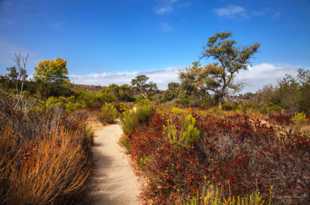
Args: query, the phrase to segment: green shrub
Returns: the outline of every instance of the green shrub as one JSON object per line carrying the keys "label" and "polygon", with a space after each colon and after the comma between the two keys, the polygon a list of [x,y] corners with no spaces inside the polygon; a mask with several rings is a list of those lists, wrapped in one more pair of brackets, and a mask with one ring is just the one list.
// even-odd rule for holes
{"label": "green shrub", "polygon": [[114,123],[118,116],[118,113],[114,105],[110,103],[108,103],[104,104],[101,108],[100,116],[100,120],[105,123]]}
{"label": "green shrub", "polygon": [[230,101],[225,101],[222,105],[222,109],[226,111],[232,111],[237,109],[238,108],[238,104],[234,102]]}
{"label": "green shrub", "polygon": [[154,110],[150,102],[146,101],[141,101],[131,110],[125,111],[122,115],[121,119],[121,123],[123,130],[125,134],[130,135],[138,125],[144,123],[148,121]]}
{"label": "green shrub", "polygon": [[128,137],[129,136],[123,135],[119,140],[119,144],[123,146],[126,150],[126,153],[129,154],[131,149],[130,144]]}
{"label": "green shrub", "polygon": [[184,202],[183,204],[186,205],[264,205],[271,204],[270,200],[267,204],[267,201],[263,199],[262,195],[258,192],[256,192],[243,196],[232,196],[224,197],[224,196],[223,192],[219,189],[212,186],[210,187],[212,188],[206,189],[200,195],[192,197]]}
{"label": "green shrub", "polygon": [[196,141],[200,138],[201,134],[199,130],[196,126],[196,120],[191,114],[187,114],[182,120],[181,125],[181,129],[182,130],[178,131],[175,124],[169,120],[168,121],[166,126],[164,126],[164,134],[168,139],[171,144],[177,145],[182,147],[186,147],[190,146]]}
{"label": "green shrub", "polygon": [[134,130],[138,123],[138,120],[136,115],[134,111],[135,110],[131,110],[127,111],[122,114],[121,121],[122,128],[124,132],[126,135],[130,135]]}
{"label": "green shrub", "polygon": [[187,112],[183,109],[176,107],[172,107],[171,109],[171,113],[172,113],[177,115],[186,113]]}
{"label": "green shrub", "polygon": [[140,168],[141,169],[145,168],[145,166],[147,166],[150,162],[151,164],[151,160],[152,161],[150,156],[144,155],[146,156],[139,157],[138,160],[138,165]]}
{"label": "green shrub", "polygon": [[48,109],[52,109],[56,107],[61,107],[63,108],[65,103],[63,99],[61,98],[53,97],[49,97],[45,102],[45,107]]}
{"label": "green shrub", "polygon": [[150,117],[154,111],[152,104],[148,101],[142,101],[138,103],[136,107],[135,105],[135,113],[139,122],[142,123],[143,123],[149,120]]}
{"label": "green shrub", "polygon": [[67,112],[71,112],[76,110],[84,108],[84,106],[82,104],[73,102],[69,102],[65,104],[65,109]]}
{"label": "green shrub", "polygon": [[127,103],[119,102],[121,103],[117,103],[115,106],[119,113],[124,113],[124,112],[129,110],[130,109],[130,105]]}
{"label": "green shrub", "polygon": [[299,113],[294,113],[296,114],[292,117],[291,121],[292,120],[295,125],[302,125],[306,123],[307,121],[307,119],[305,113],[301,112]]}

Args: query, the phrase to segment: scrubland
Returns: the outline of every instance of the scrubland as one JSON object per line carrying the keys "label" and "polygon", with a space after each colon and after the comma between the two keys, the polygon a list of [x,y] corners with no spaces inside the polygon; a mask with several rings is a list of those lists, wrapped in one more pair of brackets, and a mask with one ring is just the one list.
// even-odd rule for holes
{"label": "scrubland", "polygon": [[46,110],[38,110],[34,107],[26,107],[20,104],[11,96],[1,93],[0,104],[0,175],[0,203],[5,205],[20,204],[77,204],[85,197],[86,185],[91,172],[91,154],[90,150],[91,142],[91,137],[90,133],[82,122],[86,119],[85,113],[79,112],[69,114],[65,113],[60,109]]}
{"label": "scrubland", "polygon": [[[127,137],[127,146],[132,158],[143,172],[148,181],[148,185],[143,195],[149,204],[305,204],[309,203],[310,151],[310,141],[309,134],[302,132],[282,123],[281,115],[276,118],[257,114],[218,110],[215,114],[214,110],[185,109],[161,107],[148,112],[149,117],[129,129],[128,126],[133,126],[126,119],[138,118],[141,114],[138,107],[136,112],[132,111],[131,118],[125,116],[123,124],[124,130],[131,130]],[[149,104],[143,106],[153,106]],[[289,122],[292,127],[293,122]]]}

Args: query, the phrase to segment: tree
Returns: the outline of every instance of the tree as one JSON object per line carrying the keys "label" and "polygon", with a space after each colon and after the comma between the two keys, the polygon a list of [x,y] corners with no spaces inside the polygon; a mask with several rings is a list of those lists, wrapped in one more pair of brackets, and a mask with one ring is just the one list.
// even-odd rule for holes
{"label": "tree", "polygon": [[162,97],[162,101],[164,101],[164,102],[173,100],[177,98],[179,94],[180,88],[180,84],[176,82],[170,82],[168,85],[168,89],[165,91],[163,96]]}
{"label": "tree", "polygon": [[54,60],[46,60],[39,62],[35,69],[35,73],[34,76],[35,80],[40,81],[42,81],[46,83],[61,83],[68,82],[68,73],[67,64],[65,60],[60,58],[58,58]]}
{"label": "tree", "polygon": [[15,66],[11,66],[13,67],[8,67],[7,69],[7,73],[6,75],[7,79],[8,79],[12,81],[16,81],[18,77],[18,75],[19,75]]}
{"label": "tree", "polygon": [[15,65],[7,68],[7,73],[5,77],[16,87],[16,92],[22,92],[23,90],[24,83],[28,76],[27,73],[26,68],[28,59],[28,55],[16,54],[15,53],[14,59]]}
{"label": "tree", "polygon": [[150,78],[145,75],[139,75],[135,77],[135,78],[131,80],[131,84],[137,94],[143,95],[145,97],[149,96],[157,92],[158,90],[157,85],[155,83],[151,82],[147,82],[149,79]]}
{"label": "tree", "polygon": [[181,84],[183,92],[185,92],[186,95],[199,97],[203,96],[208,93],[208,92],[203,81],[202,80],[202,72],[203,70],[200,63],[198,62],[193,62],[190,68],[188,68],[185,72],[181,72],[180,74]]}
{"label": "tree", "polygon": [[118,101],[133,101],[133,91],[131,87],[127,84],[120,85],[112,84],[110,85],[109,85],[108,89],[111,90],[111,91]]}
{"label": "tree", "polygon": [[250,62],[249,61],[252,55],[256,53],[260,45],[257,43],[244,48],[239,48],[236,46],[237,42],[230,39],[231,33],[224,32],[222,33],[217,33],[209,38],[207,46],[204,48],[203,52],[202,59],[207,58],[213,58],[215,62],[202,67],[200,64],[196,63],[189,69],[185,72],[181,73],[181,80],[185,81],[190,82],[190,85],[194,85],[196,89],[200,92],[213,94],[214,98],[216,102],[221,104],[229,94],[229,93],[234,92],[239,90],[240,86],[233,81],[240,70],[246,70]]}

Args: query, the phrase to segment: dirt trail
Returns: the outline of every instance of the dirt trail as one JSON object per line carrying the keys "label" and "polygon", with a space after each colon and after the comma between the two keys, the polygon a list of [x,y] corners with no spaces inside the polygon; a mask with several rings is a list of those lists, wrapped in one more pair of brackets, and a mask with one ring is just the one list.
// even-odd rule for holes
{"label": "dirt trail", "polygon": [[138,200],[138,196],[140,192],[140,184],[129,163],[128,156],[124,153],[124,149],[118,144],[119,139],[122,135],[122,131],[120,126],[116,124],[103,127],[100,123],[93,126],[95,133],[95,145],[93,148],[95,167],[94,175],[91,184],[92,190],[91,197],[94,205],[135,205],[139,204]]}

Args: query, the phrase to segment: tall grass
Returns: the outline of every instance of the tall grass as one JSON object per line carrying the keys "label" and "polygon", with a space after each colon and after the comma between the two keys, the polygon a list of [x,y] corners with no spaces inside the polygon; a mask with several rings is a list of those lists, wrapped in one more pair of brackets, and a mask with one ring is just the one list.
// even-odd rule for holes
{"label": "tall grass", "polygon": [[29,111],[25,112],[13,106],[15,101],[6,95],[3,99],[1,95],[0,102],[0,204],[6,205],[39,204],[75,204],[84,196],[86,183],[90,174],[91,157],[90,152],[91,139],[87,138],[85,126],[81,124],[83,116],[81,113],[77,114],[67,115],[61,111],[47,111],[37,112]]}

